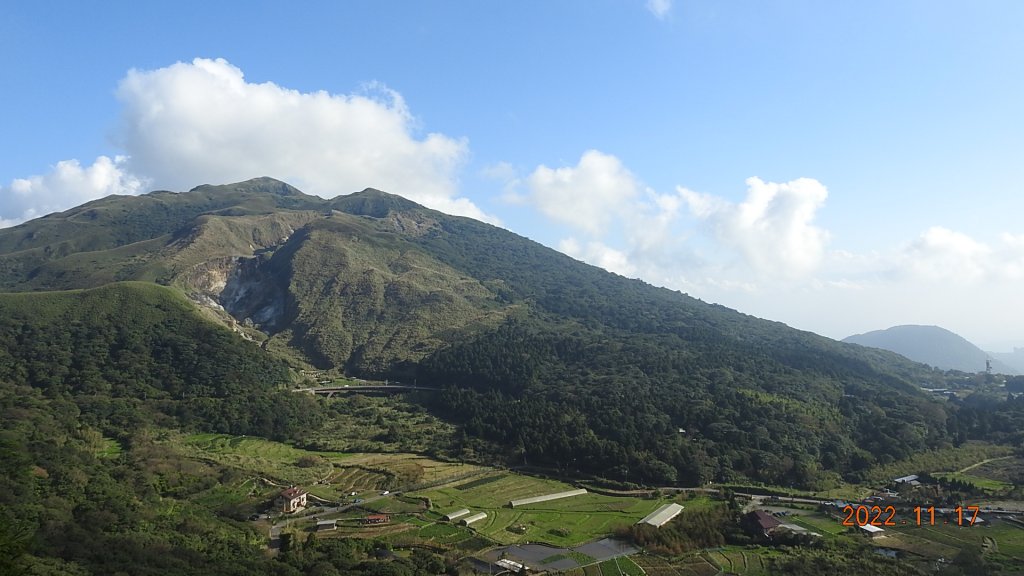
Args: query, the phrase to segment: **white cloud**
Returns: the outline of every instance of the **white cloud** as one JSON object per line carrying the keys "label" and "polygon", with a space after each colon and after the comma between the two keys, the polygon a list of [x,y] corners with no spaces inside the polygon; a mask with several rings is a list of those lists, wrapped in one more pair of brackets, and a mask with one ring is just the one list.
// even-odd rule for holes
{"label": "white cloud", "polygon": [[687,235],[676,227],[683,200],[679,194],[660,195],[645,187],[615,156],[594,150],[584,152],[576,165],[556,168],[538,166],[526,180],[527,194],[508,198],[518,203],[532,205],[550,219],[568,225],[588,237],[583,243],[574,237],[563,240],[558,247],[565,253],[610,271],[629,277],[642,276],[653,282],[670,285],[685,281],[679,269],[693,261],[693,255],[685,251],[681,241]]}
{"label": "white cloud", "polygon": [[0,188],[0,227],[12,226],[27,220],[57,211],[61,211],[82,203],[112,194],[139,194],[146,182],[125,170],[126,158],[120,156],[112,159],[106,156],[100,156],[90,166],[82,167],[78,160],[66,160],[59,162],[46,174],[13,180],[9,186]]}
{"label": "white cloud", "polygon": [[328,197],[372,187],[399,194],[441,211],[494,221],[467,199],[458,197],[458,173],[468,154],[468,141],[434,133],[416,136],[416,123],[400,94],[379,84],[368,85],[362,94],[340,95],[321,91],[305,93],[268,83],[249,83],[241,70],[226,61],[197,58],[190,63],[179,63],[152,71],[131,70],[121,82],[116,95],[123,105],[116,140],[130,155],[129,165],[133,172],[151,177],[157,186],[180,190],[206,183],[227,183],[265,175],[285,180],[306,192]]}
{"label": "white cloud", "polygon": [[521,193],[521,188],[523,183],[518,171],[509,162],[499,162],[484,167],[480,172],[482,177],[502,183],[502,190],[501,199],[510,204],[523,204],[527,202],[527,198]]}
{"label": "white cloud", "polygon": [[993,251],[990,247],[964,234],[939,226],[929,228],[905,250],[903,270],[916,277],[931,280],[976,281],[994,271],[989,259]]}
{"label": "white cloud", "polygon": [[637,269],[630,263],[630,259],[625,252],[610,247],[599,241],[588,241],[584,247],[573,237],[560,241],[558,248],[561,252],[578,259],[612,272],[629,277],[636,277]]}
{"label": "white cloud", "polygon": [[134,194],[143,192],[143,185],[181,191],[202,184],[225,184],[264,175],[287,181],[307,193],[330,197],[373,187],[401,195],[435,209],[497,223],[468,199],[458,196],[458,174],[468,155],[468,141],[436,133],[417,135],[416,122],[400,94],[380,84],[368,84],[360,94],[343,95],[291,90],[271,83],[247,83],[241,70],[224,60],[197,59],[150,71],[130,70],[116,92],[122,108],[114,139],[126,154],[114,159],[99,157],[93,165],[83,169],[75,159],[59,162],[49,174],[14,180],[8,188],[0,188],[0,227],[115,193]]}
{"label": "white cloud", "polygon": [[638,194],[640,188],[638,182],[616,157],[594,150],[584,152],[577,166],[553,169],[543,165],[536,168],[526,181],[530,192],[529,201],[547,216],[594,236],[603,235],[612,223]]}
{"label": "white cloud", "polygon": [[753,176],[746,180],[748,190],[746,199],[737,205],[717,197],[688,190],[680,187],[678,191],[686,202],[693,216],[710,224],[717,240],[724,245],[741,253],[748,264],[761,274],[790,278],[805,276],[815,270],[821,261],[830,234],[813,223],[817,210],[823,206],[828,195],[826,187],[814,179],[802,178],[785,183],[765,182]]}
{"label": "white cloud", "polygon": [[672,0],[647,0],[646,5],[647,10],[651,12],[654,16],[660,20],[663,20],[667,18],[672,8]]}
{"label": "white cloud", "polygon": [[920,280],[952,282],[963,285],[976,285],[981,283],[1013,281],[1024,278],[1024,236],[1004,233],[999,236],[998,242],[986,243],[964,233],[939,226],[932,226],[904,248],[892,260],[889,275],[894,278],[908,278]]}

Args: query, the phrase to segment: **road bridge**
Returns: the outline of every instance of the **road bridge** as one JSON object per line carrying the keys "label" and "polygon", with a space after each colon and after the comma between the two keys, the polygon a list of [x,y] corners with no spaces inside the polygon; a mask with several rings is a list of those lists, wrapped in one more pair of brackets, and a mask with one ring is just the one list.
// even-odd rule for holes
{"label": "road bridge", "polygon": [[322,395],[329,398],[337,394],[350,394],[354,393],[371,394],[392,394],[419,391],[435,392],[441,390],[438,388],[422,386],[396,384],[391,384],[387,385],[359,385],[327,386],[296,389],[295,392],[305,392],[317,395]]}

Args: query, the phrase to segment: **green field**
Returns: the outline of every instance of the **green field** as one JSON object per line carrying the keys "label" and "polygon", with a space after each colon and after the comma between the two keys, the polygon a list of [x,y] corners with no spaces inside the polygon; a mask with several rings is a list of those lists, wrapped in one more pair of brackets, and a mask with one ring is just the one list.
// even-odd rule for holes
{"label": "green field", "polygon": [[543,542],[558,546],[573,546],[610,534],[619,526],[633,524],[668,500],[648,500],[636,498],[603,496],[594,493],[520,507],[513,509],[506,507],[508,500],[565,491],[573,488],[563,483],[515,474],[507,474],[496,480],[489,480],[489,476],[466,484],[445,487],[413,494],[430,499],[435,510],[443,514],[461,508],[486,512],[489,517],[471,525],[474,530],[500,543]]}
{"label": "green field", "polygon": [[785,522],[795,524],[822,535],[827,538],[834,538],[839,535],[848,532],[849,528],[842,525],[839,521],[824,514],[801,511],[800,513],[789,516],[784,519]]}

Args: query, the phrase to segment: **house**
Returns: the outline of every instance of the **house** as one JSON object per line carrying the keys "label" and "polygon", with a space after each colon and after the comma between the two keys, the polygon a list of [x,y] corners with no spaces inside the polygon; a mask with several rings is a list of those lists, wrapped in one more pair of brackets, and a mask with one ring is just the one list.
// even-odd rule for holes
{"label": "house", "polygon": [[360,519],[360,523],[365,524],[384,524],[390,522],[390,514],[372,514]]}
{"label": "house", "polygon": [[910,475],[894,479],[893,482],[897,484],[905,483],[909,484],[918,481],[919,477],[918,475]]}
{"label": "house", "polygon": [[771,533],[783,523],[768,512],[757,510],[759,511],[753,511],[743,516],[741,523],[745,530],[754,535],[760,535],[766,538],[770,538]]}
{"label": "house", "polygon": [[304,508],[307,504],[307,492],[297,487],[290,487],[279,494],[275,501],[275,507],[285,513],[291,513]]}

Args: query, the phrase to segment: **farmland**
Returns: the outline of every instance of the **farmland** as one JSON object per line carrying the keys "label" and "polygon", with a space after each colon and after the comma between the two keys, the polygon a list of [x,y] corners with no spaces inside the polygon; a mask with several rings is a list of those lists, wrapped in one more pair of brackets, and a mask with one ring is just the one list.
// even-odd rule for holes
{"label": "farmland", "polygon": [[[562,482],[484,467],[439,461],[415,454],[380,454],[305,450],[286,444],[252,437],[204,434],[168,437],[164,442],[199,466],[214,464],[229,467],[234,473],[193,496],[199,503],[224,510],[266,501],[283,485],[301,485],[317,497],[331,501],[348,501],[350,493],[378,499],[330,516],[339,520],[337,530],[317,535],[321,538],[372,538],[397,547],[426,545],[468,555],[499,545],[538,542],[569,548],[607,536],[621,526],[632,524],[671,499],[600,495],[591,493],[508,509],[509,500],[563,492],[573,487]],[[923,567],[939,558],[953,558],[968,550],[982,550],[987,562],[1006,566],[1011,574],[1016,568],[1015,559],[1024,556],[1024,529],[996,518],[980,527],[906,525],[887,530],[887,536],[869,543],[831,517],[805,506],[792,509],[786,520],[820,534],[843,549],[869,551],[875,547],[897,550],[909,562]],[[725,572],[753,576],[761,576],[785,562],[810,561],[824,552],[794,548],[786,551],[768,547],[731,545],[664,559],[644,554],[628,559],[596,561],[570,572],[579,576],[636,576],[641,572],[665,576],[708,576]],[[1017,459],[1002,458],[952,474],[1000,483],[1020,469]],[[442,515],[461,508],[487,513],[487,517],[468,527],[441,521]],[[372,511],[392,514],[391,522],[381,525],[362,525],[358,519]],[[690,513],[718,505],[704,496],[680,501]],[[299,521],[284,529],[301,534],[310,529],[310,521]],[[405,496],[380,498],[379,491],[412,488]],[[101,448],[112,449],[114,444],[107,442]],[[884,562],[880,556],[870,562]]]}
{"label": "farmland", "polygon": [[565,499],[538,503],[512,509],[506,507],[509,500],[566,491],[572,488],[564,483],[516,474],[496,474],[475,479],[470,483],[452,485],[414,494],[431,500],[434,509],[442,513],[461,508],[487,512],[488,518],[473,525],[474,529],[497,542],[504,543],[539,541],[561,546],[572,546],[609,534],[617,527],[634,523],[667,501],[662,499],[644,499],[606,496],[590,493]]}

